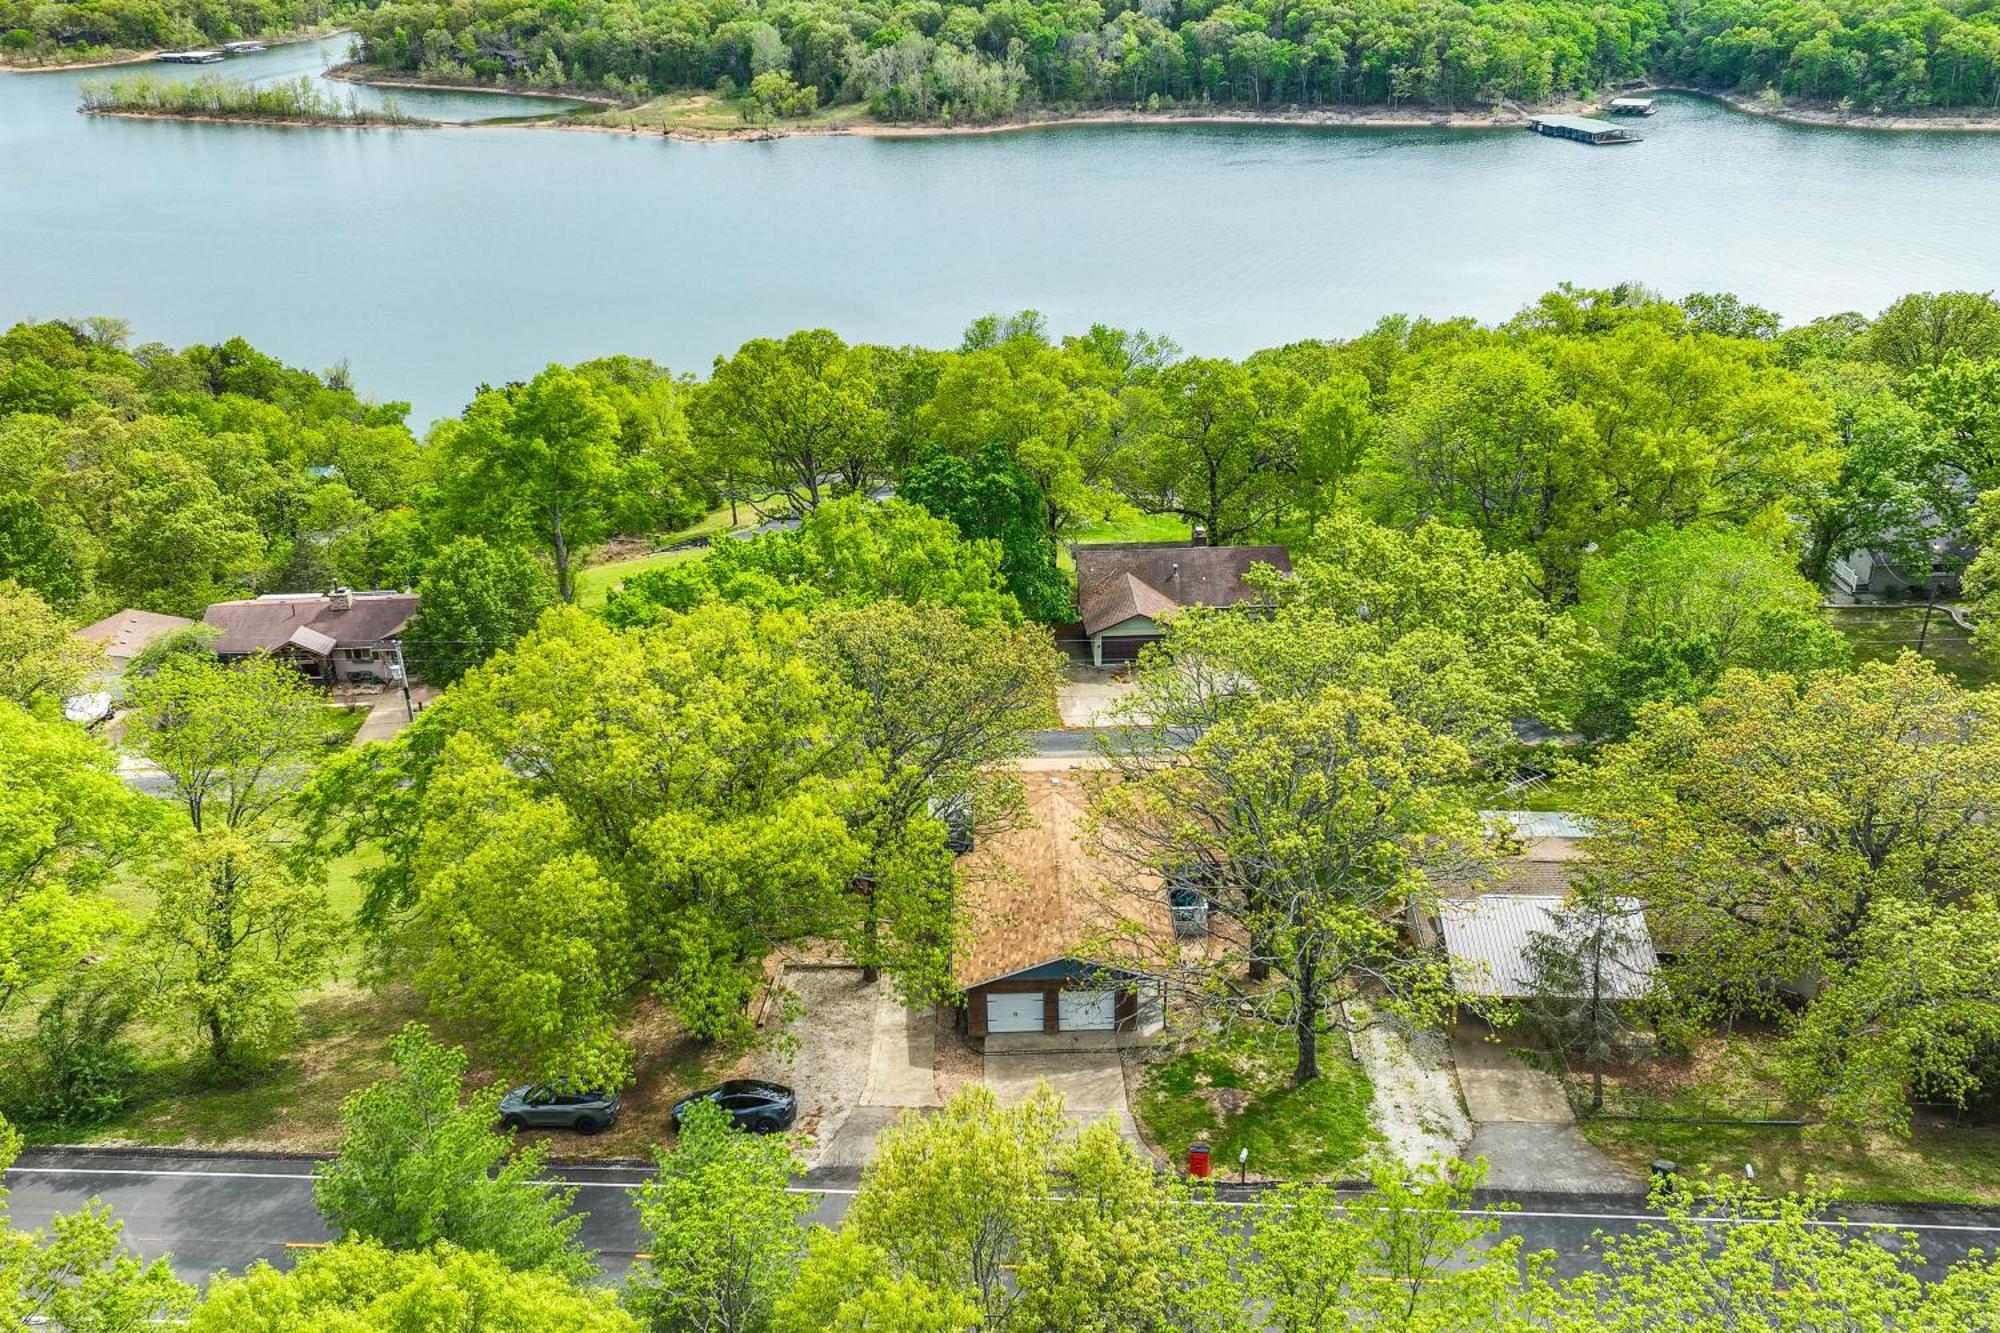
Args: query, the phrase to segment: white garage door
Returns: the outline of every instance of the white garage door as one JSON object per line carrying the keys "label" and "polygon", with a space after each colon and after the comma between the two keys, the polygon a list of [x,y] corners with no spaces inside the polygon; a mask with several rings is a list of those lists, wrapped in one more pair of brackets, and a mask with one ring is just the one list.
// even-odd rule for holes
{"label": "white garage door", "polygon": [[986,996],[987,1030],[992,1033],[1041,1032],[1044,1026],[1044,995],[1040,992],[1009,993],[1005,992],[992,992]]}
{"label": "white garage door", "polygon": [[1061,1031],[1108,1031],[1115,1029],[1115,1012],[1116,992],[1111,990],[1082,990],[1066,989],[1059,994],[1059,1026]]}

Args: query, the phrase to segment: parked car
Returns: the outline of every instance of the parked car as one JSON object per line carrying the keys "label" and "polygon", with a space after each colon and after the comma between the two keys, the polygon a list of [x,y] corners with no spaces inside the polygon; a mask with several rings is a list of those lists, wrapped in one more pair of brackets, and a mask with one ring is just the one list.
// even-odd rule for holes
{"label": "parked car", "polygon": [[760,1134],[778,1132],[792,1127],[797,1115],[797,1095],[791,1088],[760,1080],[730,1080],[713,1088],[692,1093],[675,1104],[670,1114],[671,1123],[677,1131],[685,1112],[698,1101],[707,1100],[730,1115],[733,1127]]}
{"label": "parked car", "polygon": [[529,1128],[561,1128],[590,1136],[615,1123],[622,1108],[622,1100],[617,1093],[567,1091],[550,1085],[529,1085],[512,1089],[503,1096],[500,1105],[503,1126],[510,1130]]}

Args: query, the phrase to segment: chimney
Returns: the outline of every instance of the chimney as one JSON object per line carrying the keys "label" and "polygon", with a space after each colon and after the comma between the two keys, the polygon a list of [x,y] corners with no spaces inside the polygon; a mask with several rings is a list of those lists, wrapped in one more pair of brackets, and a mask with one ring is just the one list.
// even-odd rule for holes
{"label": "chimney", "polygon": [[335,586],[328,592],[328,610],[339,612],[348,611],[351,607],[351,593],[348,588],[341,586]]}
{"label": "chimney", "polygon": [[1195,525],[1192,529],[1190,545],[1194,547],[1204,547],[1208,545],[1208,534],[1204,525]]}

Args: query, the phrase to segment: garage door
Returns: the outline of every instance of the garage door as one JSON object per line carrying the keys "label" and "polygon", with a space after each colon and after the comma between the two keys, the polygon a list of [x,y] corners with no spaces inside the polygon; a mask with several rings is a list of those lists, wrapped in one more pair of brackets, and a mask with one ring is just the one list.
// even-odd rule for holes
{"label": "garage door", "polygon": [[1059,1025],[1061,1031],[1108,1031],[1115,1029],[1115,1014],[1116,992],[1111,990],[1083,990],[1065,989],[1059,996]]}
{"label": "garage door", "polygon": [[992,1033],[1027,1032],[1041,1032],[1044,1026],[1044,995],[1038,991],[1021,993],[990,992],[986,998],[987,1030]]}

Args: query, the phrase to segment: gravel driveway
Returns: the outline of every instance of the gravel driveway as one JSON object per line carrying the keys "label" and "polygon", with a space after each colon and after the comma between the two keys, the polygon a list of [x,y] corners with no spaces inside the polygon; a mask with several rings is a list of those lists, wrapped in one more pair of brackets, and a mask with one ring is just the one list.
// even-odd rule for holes
{"label": "gravel driveway", "polygon": [[780,982],[796,996],[788,1033],[776,1034],[771,1048],[757,1052],[744,1065],[745,1076],[774,1079],[795,1088],[801,1101],[796,1129],[824,1145],[857,1102],[867,1082],[879,985],[863,981],[857,968],[787,966]]}

